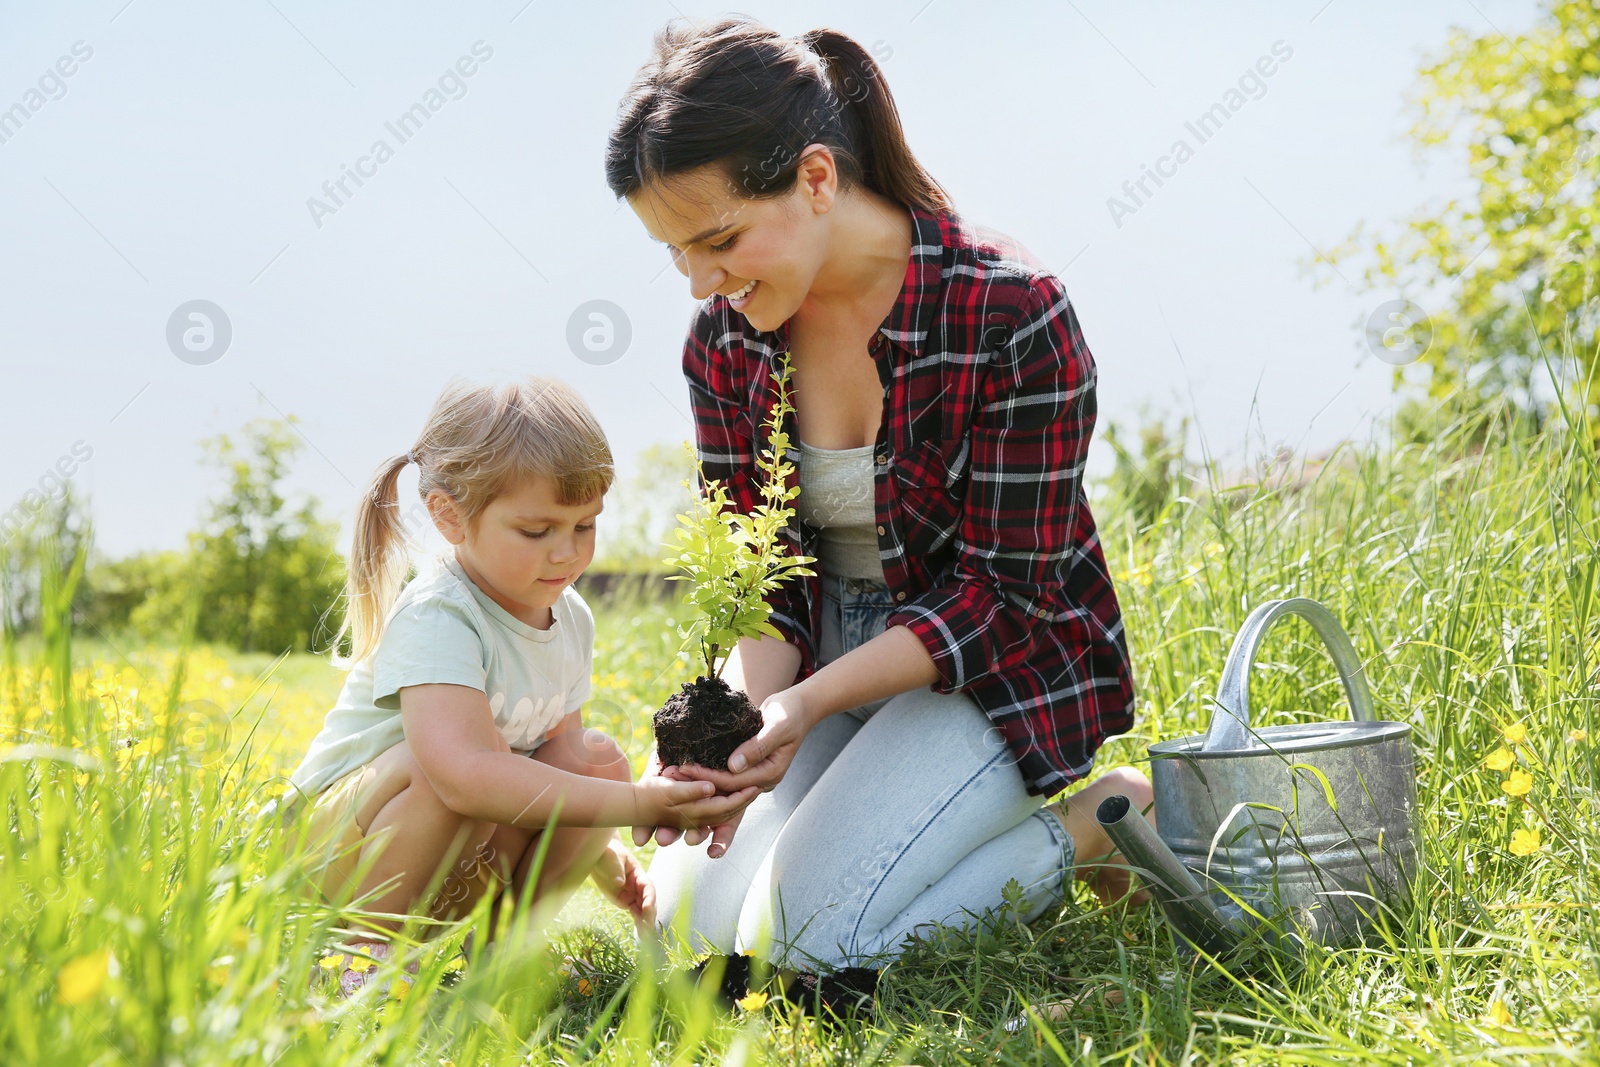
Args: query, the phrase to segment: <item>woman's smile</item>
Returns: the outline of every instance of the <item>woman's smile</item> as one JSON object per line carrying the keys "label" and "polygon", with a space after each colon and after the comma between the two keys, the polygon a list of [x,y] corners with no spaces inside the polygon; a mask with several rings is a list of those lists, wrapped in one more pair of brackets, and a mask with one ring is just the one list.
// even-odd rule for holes
{"label": "woman's smile", "polygon": [[752,280],[738,290],[726,295],[734,309],[742,311],[748,305],[759,282]]}

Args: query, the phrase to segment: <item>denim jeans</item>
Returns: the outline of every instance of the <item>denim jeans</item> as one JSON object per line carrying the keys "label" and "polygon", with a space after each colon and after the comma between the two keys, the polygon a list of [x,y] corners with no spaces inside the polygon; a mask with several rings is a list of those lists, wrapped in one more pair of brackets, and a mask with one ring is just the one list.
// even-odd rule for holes
{"label": "denim jeans", "polygon": [[[1029,796],[1008,748],[980,708],[969,697],[922,688],[831,716],[808,733],[781,783],[748,806],[729,851],[715,861],[681,841],[659,850],[650,868],[663,927],[687,936],[692,950],[728,953],[763,950],[779,965],[839,967],[896,951],[905,938],[932,923],[958,927],[990,920],[1012,878],[1024,887],[1023,919],[1032,919],[1062,897],[1073,861],[1071,839],[1037,796]],[[819,664],[826,663],[881,633],[893,601],[882,583],[825,576]]]}

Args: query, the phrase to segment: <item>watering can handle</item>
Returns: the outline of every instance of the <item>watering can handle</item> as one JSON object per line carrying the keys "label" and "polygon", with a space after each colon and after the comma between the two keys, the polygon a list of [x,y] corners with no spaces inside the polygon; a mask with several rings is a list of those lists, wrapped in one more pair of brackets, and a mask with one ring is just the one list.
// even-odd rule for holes
{"label": "watering can handle", "polygon": [[1304,597],[1264,602],[1249,615],[1230,648],[1215,700],[1215,707],[1201,750],[1209,752],[1243,749],[1249,745],[1250,731],[1249,677],[1263,639],[1275,623],[1288,615],[1297,615],[1307,620],[1322,639],[1334,662],[1348,697],[1353,721],[1374,721],[1375,717],[1363,666],[1347,634],[1331,613],[1317,602]]}

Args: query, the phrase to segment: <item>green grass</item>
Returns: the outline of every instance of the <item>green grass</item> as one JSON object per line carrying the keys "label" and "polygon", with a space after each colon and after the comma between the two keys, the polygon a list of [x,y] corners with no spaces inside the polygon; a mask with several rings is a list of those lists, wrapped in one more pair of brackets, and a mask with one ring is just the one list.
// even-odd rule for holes
{"label": "green grass", "polygon": [[[1542,436],[1492,440],[1481,452],[1460,448],[1446,430],[1434,446],[1344,451],[1318,469],[1250,485],[1195,484],[1143,532],[1108,518],[1104,529],[1133,645],[1141,708],[1135,735],[1108,744],[1101,766],[1140,761],[1147,742],[1202,730],[1230,637],[1251,606],[1278,596],[1312,596],[1344,620],[1363,659],[1380,715],[1415,725],[1426,866],[1416,909],[1383,939],[1246,975],[1182,957],[1157,912],[1101,911],[1081,892],[1029,926],[1007,918],[977,939],[950,932],[913,944],[887,973],[875,1014],[839,1028],[792,1020],[776,1007],[725,1015],[700,994],[636,961],[619,916],[585,899],[561,923],[442,982],[468,924],[432,943],[418,987],[402,1001],[337,1001],[312,977],[320,948],[362,917],[316,906],[295,891],[299,870],[274,854],[279,831],[263,811],[315,728],[339,677],[317,660],[190,656],[186,679],[160,650],[76,649],[60,626],[47,643],[15,650],[0,691],[0,768],[8,831],[0,841],[0,1063],[536,1064],[577,1062],[1032,1063],[1595,1061],[1600,999],[1595,791],[1600,476],[1587,428],[1556,427]],[[591,718],[644,759],[650,710],[683,678],[666,605],[603,607]],[[1332,668],[1299,622],[1275,630],[1252,689],[1262,722],[1345,714]],[[1507,796],[1486,759],[1513,723],[1528,730],[1513,755],[1534,784],[1525,800]],[[1526,857],[1508,851],[1513,830],[1538,828],[1541,847]],[[69,686],[44,668],[69,658],[80,665]],[[555,969],[562,955],[582,960],[584,983]],[[203,700],[227,709],[225,728],[204,714]]]}

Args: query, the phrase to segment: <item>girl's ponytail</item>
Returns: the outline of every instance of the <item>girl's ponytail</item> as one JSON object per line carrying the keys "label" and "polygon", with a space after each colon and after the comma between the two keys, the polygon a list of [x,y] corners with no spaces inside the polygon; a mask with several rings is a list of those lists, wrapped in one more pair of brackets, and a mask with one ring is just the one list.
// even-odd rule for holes
{"label": "girl's ponytail", "polygon": [[[344,624],[334,642],[335,662],[343,668],[360,661],[376,650],[387,614],[400,593],[409,565],[406,533],[398,512],[398,477],[409,461],[408,455],[389,459],[379,470],[357,507],[346,585],[347,608]],[[349,635],[352,648],[347,661],[336,653]]]}
{"label": "girl's ponytail", "polygon": [[861,173],[862,183],[868,188],[902,204],[934,212],[950,209],[951,203],[947,193],[914,156],[905,138],[899,114],[877,62],[857,41],[839,31],[823,28],[807,32],[801,40],[823,61],[834,92],[839,97],[847,129]]}

